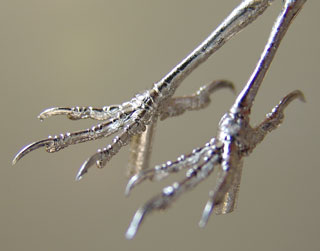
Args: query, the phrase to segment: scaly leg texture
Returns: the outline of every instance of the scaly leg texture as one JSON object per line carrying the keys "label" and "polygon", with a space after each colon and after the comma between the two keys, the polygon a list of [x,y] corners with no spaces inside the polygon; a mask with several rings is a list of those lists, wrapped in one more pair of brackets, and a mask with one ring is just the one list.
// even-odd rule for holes
{"label": "scaly leg texture", "polygon": [[295,90],[283,98],[278,105],[273,108],[271,112],[266,115],[266,119],[259,125],[254,129],[256,135],[255,137],[255,141],[253,144],[254,146],[261,142],[267,134],[268,133],[277,128],[282,122],[284,118],[284,111],[285,109],[293,100],[298,99],[304,102],[306,101],[302,92],[298,90]]}
{"label": "scaly leg texture", "polygon": [[[279,46],[281,41],[293,19],[302,7],[305,2],[304,0],[287,0],[272,30],[268,41],[259,61],[248,82],[243,89],[230,109],[220,120],[217,136],[213,143],[217,147],[219,145],[219,151],[214,153],[210,144],[198,149],[186,158],[180,158],[176,161],[167,163],[149,170],[143,170],[139,173],[135,175],[129,180],[126,190],[126,194],[136,185],[147,179],[163,178],[167,176],[171,173],[179,171],[188,166],[187,178],[192,172],[198,169],[205,157],[210,156],[215,162],[207,162],[205,170],[209,171],[203,173],[201,168],[194,175],[195,182],[193,183],[191,178],[188,178],[186,184],[197,184],[207,177],[213,170],[215,166],[219,168],[219,173],[217,182],[214,190],[209,193],[209,199],[204,209],[199,225],[202,227],[206,225],[213,210],[218,214],[231,212],[234,208],[238,194],[241,177],[243,158],[251,153],[258,143],[262,141],[267,133],[273,130],[282,122],[284,109],[297,97],[304,101],[302,91],[293,91],[285,97],[280,102],[260,125],[254,128],[250,124],[250,115],[252,106],[257,92]],[[164,189],[162,194],[155,197],[149,201],[136,212],[125,236],[130,239],[134,237],[146,214],[156,209],[164,209],[184,191],[194,187],[194,185],[187,185],[188,189],[177,190],[186,181],[184,181]]]}
{"label": "scaly leg texture", "polygon": [[[68,146],[75,144],[106,137],[124,129],[129,128],[118,137],[122,138],[129,139],[143,132],[144,128],[153,123],[153,118],[161,116],[162,111],[167,114],[162,117],[175,116],[186,110],[198,109],[204,106],[208,103],[208,97],[205,96],[206,91],[198,93],[200,98],[189,98],[177,99],[170,104],[170,101],[176,90],[187,76],[195,69],[204,62],[215,52],[219,49],[231,38],[259,17],[270,5],[273,0],[245,0],[234,9],[227,17],[205,40],[158,82],[153,85],[153,88],[142,93],[138,94],[129,101],[119,105],[112,106],[101,108],[81,107],[67,108],[59,107],[46,110],[38,116],[41,120],[54,115],[65,115],[69,118],[74,120],[88,118],[105,121],[88,129],[77,132],[62,134],[35,142],[23,148],[14,158],[13,165],[20,159],[28,153],[44,146],[48,152],[55,152]],[[85,163],[92,165],[94,161],[100,166],[110,159],[127,141],[118,141],[115,138],[116,143],[111,144],[112,149],[103,150],[96,154]],[[83,165],[82,171],[86,172],[87,168]],[[149,157],[143,158],[147,161]],[[171,108],[171,111],[166,110]]]}
{"label": "scaly leg texture", "polygon": [[219,154],[216,154],[221,151],[221,148],[217,148],[216,146],[206,146],[207,151],[196,151],[187,157],[187,163],[193,163],[193,167],[190,168],[186,173],[186,178],[180,182],[176,182],[171,186],[165,187],[161,193],[150,200],[136,212],[132,221],[127,231],[126,236],[128,239],[132,239],[135,235],[142,221],[146,215],[155,210],[161,210],[165,209],[176,199],[184,192],[189,190],[193,188],[203,180],[208,177],[213,170],[216,165],[217,167],[220,163]]}
{"label": "scaly leg texture", "polygon": [[202,109],[208,106],[211,102],[210,95],[216,91],[222,88],[228,88],[234,91],[234,87],[232,83],[228,81],[224,80],[216,80],[207,85],[200,88],[197,92],[190,96],[176,97],[171,98],[166,104],[161,112],[160,116],[160,120],[164,120],[169,117],[172,117],[180,115],[187,111],[198,110]]}
{"label": "scaly leg texture", "polygon": [[147,179],[162,179],[170,174],[188,168],[186,176],[183,180],[163,189],[162,193],[150,200],[137,211],[130,225],[126,235],[129,239],[134,237],[145,216],[155,210],[165,209],[184,192],[193,188],[210,175],[214,169],[219,168],[219,175],[215,188],[210,194],[199,225],[204,226],[208,221],[211,212],[222,213],[227,213],[233,210],[238,194],[242,169],[242,159],[250,154],[258,143],[262,141],[267,133],[273,130],[282,122],[284,108],[293,100],[297,98],[304,99],[301,91],[295,91],[286,96],[273,110],[261,124],[254,128],[250,125],[250,113],[256,95],[264,77],[269,68],[281,41],[295,16],[299,13],[306,0],[284,0],[284,6],[272,30],[268,41],[255,69],[247,83],[228,112],[221,118],[216,138],[208,143],[203,147],[195,149],[190,155],[180,157],[174,162],[170,162],[152,169],[147,169],[150,158],[153,132],[158,118],[161,120],[182,114],[186,111],[202,109],[210,103],[210,96],[214,90],[224,87],[233,88],[228,81],[216,81],[202,88],[196,93],[190,96],[173,98],[175,92],[185,78],[195,69],[228,41],[232,37],[251,23],[266,10],[273,0],[243,0],[217,28],[193,51],[150,89],[136,95],[129,101],[119,105],[100,108],[84,107],[63,108],[59,107],[48,109],[40,114],[38,118],[43,119],[56,115],[65,115],[70,119],[75,120],[87,118],[104,121],[91,128],[76,132],[62,134],[35,142],[23,148],[13,160],[13,164],[30,152],[39,148],[43,147],[49,152],[55,152],[70,145],[98,139],[119,133],[106,148],[101,149],[84,163],[77,174],[77,179],[81,179],[91,166],[96,165],[101,168],[125,145],[132,141],[134,147],[141,146],[139,150],[132,155],[132,166],[130,172],[131,177],[126,190],[127,194],[136,185]]}
{"label": "scaly leg texture", "polygon": [[[209,105],[211,101],[210,97],[214,92],[223,88],[227,88],[234,91],[234,86],[231,82],[224,80],[217,80],[211,82],[211,83],[200,88],[197,92],[190,96],[177,97],[171,98],[161,110],[160,115],[160,120],[164,120],[170,117],[178,116],[182,114],[187,111],[199,110],[205,108]],[[152,145],[153,141],[158,117],[154,117],[151,124],[147,126],[145,131],[140,134],[137,134],[132,137],[130,147],[130,159],[128,167],[128,176],[131,177],[139,172],[148,168],[151,157],[152,149]]]}
{"label": "scaly leg texture", "polygon": [[38,117],[41,121],[49,117],[59,115],[66,115],[69,119],[73,120],[86,119],[88,118],[96,120],[107,120],[115,116],[119,111],[124,109],[124,107],[119,105],[115,105],[111,106],[106,106],[101,108],[85,107],[73,107],[69,108],[57,107],[47,109],[42,112]]}

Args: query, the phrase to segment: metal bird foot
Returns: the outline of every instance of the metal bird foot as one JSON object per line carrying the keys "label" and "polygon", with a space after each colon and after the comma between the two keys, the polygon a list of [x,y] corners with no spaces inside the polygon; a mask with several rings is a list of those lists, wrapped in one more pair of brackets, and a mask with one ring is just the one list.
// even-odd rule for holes
{"label": "metal bird foot", "polygon": [[298,99],[304,101],[304,97],[301,91],[297,90],[290,93],[279,102],[259,125],[255,126],[250,126],[250,112],[256,95],[266,73],[279,46],[281,41],[294,17],[302,7],[305,1],[286,1],[282,11],[275,24],[270,35],[269,40],[254,71],[246,85],[228,112],[221,118],[216,138],[212,138],[208,143],[201,147],[193,150],[190,154],[181,156],[174,162],[169,161],[162,165],[157,166],[152,169],[142,170],[130,179],[126,188],[126,194],[128,195],[132,188],[146,179],[156,180],[160,180],[172,173],[187,169],[184,179],[179,182],[175,182],[170,186],[165,187],[160,194],[151,199],[137,211],[126,233],[127,239],[132,239],[136,233],[145,216],[155,210],[162,210],[170,206],[172,202],[185,192],[193,188],[206,178],[216,169],[218,169],[218,179],[214,190],[209,193],[209,199],[205,207],[200,221],[198,226],[203,227],[207,224],[209,217],[214,209],[216,214],[224,214],[232,212],[235,206],[239,190],[242,170],[243,158],[251,153],[258,143],[260,143],[268,133],[275,129],[282,123],[284,116],[284,110],[293,100]]}
{"label": "metal bird foot", "polygon": [[216,137],[203,146],[194,150],[189,155],[182,155],[175,161],[148,169],[152,146],[153,134],[157,121],[180,115],[189,110],[197,110],[205,108],[210,102],[211,94],[221,88],[234,89],[233,84],[226,80],[214,81],[200,88],[196,93],[189,96],[173,97],[176,90],[185,78],[211,55],[220,48],[232,37],[252,22],[266,10],[273,0],[244,0],[199,46],[150,89],[136,95],[131,100],[120,105],[113,105],[100,108],[86,107],[75,107],[71,108],[59,107],[50,108],[42,112],[39,116],[41,120],[57,115],[64,115],[73,120],[89,118],[103,122],[85,130],[62,134],[32,143],[24,147],[13,159],[13,165],[31,151],[44,147],[47,152],[55,152],[71,145],[107,137],[113,134],[119,133],[106,148],[101,149],[85,161],[75,179],[81,179],[88,169],[94,165],[101,168],[125,145],[131,142],[131,157],[129,173],[131,177],[126,189],[128,195],[133,187],[147,179],[160,180],[166,177],[171,173],[187,169],[186,176],[183,180],[163,189],[162,193],[154,197],[137,211],[126,233],[128,239],[133,238],[145,216],[154,210],[165,209],[182,193],[193,188],[212,173],[217,168],[219,172],[216,188],[211,191],[200,222],[200,226],[205,226],[213,209],[218,215],[233,211],[237,197],[241,178],[242,166],[242,158],[250,154],[258,143],[262,141],[267,133],[275,129],[282,121],[284,117],[284,109],[294,100],[298,98],[304,100],[302,92],[297,90],[290,93],[282,99],[259,125],[252,127],[249,122],[250,113],[255,97],[283,37],[293,19],[307,0],[284,0],[284,7],[273,28],[268,41],[255,70],[244,88],[229,111],[221,119]]}

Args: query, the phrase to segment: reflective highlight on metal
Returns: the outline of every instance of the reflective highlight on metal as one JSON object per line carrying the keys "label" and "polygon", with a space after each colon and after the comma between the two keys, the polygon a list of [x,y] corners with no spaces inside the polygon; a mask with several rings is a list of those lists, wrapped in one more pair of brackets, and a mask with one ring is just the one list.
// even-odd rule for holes
{"label": "reflective highlight on metal", "polygon": [[109,145],[99,150],[85,161],[75,177],[79,181],[92,165],[101,168],[124,146],[131,142],[131,159],[128,172],[131,177],[125,190],[126,196],[137,185],[147,179],[152,180],[161,180],[172,173],[186,170],[185,179],[164,188],[161,193],[151,199],[136,212],[126,234],[127,239],[132,239],[135,235],[145,216],[155,210],[165,209],[184,192],[193,188],[217,169],[218,175],[216,186],[209,194],[209,199],[204,209],[199,225],[205,227],[213,210],[217,214],[224,214],[234,211],[239,191],[244,156],[248,156],[267,134],[278,127],[283,121],[285,108],[295,99],[304,100],[302,92],[298,90],[291,92],[281,100],[258,126],[250,126],[250,113],[255,97],[282,39],[294,18],[307,0],[286,0],[279,16],[273,27],[268,41],[255,69],[247,83],[228,112],[221,118],[217,134],[202,147],[196,148],[190,154],[182,155],[175,161],[169,161],[164,164],[149,168],[153,137],[157,121],[180,115],[187,111],[203,109],[209,105],[211,96],[216,91],[222,88],[234,89],[233,84],[226,80],[216,80],[202,87],[195,93],[189,96],[173,97],[176,90],[184,79],[198,66],[222,46],[232,37],[252,22],[266,10],[273,0],[244,0],[201,44],[149,90],[144,91],[134,96],[131,100],[118,105],[105,106],[101,108],[85,107],[55,107],[47,109],[39,115],[39,120],[58,115],[64,115],[73,120],[90,118],[102,122],[88,129],[65,133],[37,141],[22,148],[14,158],[11,164],[15,165],[20,159],[33,150],[44,147],[46,151],[50,153],[58,151],[71,145],[107,137],[113,134],[118,134]]}
{"label": "reflective highlight on metal", "polygon": [[189,155],[178,158],[175,162],[158,166],[153,169],[142,171],[134,176],[130,179],[126,189],[126,195],[136,185],[146,179],[161,179],[168,176],[171,172],[177,172],[187,167],[186,176],[181,182],[176,182],[171,186],[167,187],[158,195],[146,202],[135,214],[126,234],[127,239],[132,239],[136,233],[145,216],[155,210],[161,210],[165,209],[184,192],[191,189],[204,179],[207,178],[214,169],[219,169],[219,174],[215,188],[209,194],[209,199],[205,207],[199,223],[199,227],[204,227],[207,223],[212,212],[214,209],[216,214],[223,214],[231,212],[234,210],[238,195],[242,169],[243,157],[247,156],[251,153],[258,143],[260,143],[268,133],[275,129],[282,123],[284,116],[284,110],[293,100],[298,99],[304,101],[304,97],[301,91],[297,90],[290,93],[282,99],[258,126],[251,127],[250,122],[250,112],[256,95],[265,75],[269,68],[273,58],[291,22],[306,1],[286,1],[282,11],[274,25],[265,48],[257,65],[248,82],[229,111],[220,120],[218,132],[216,138],[211,140],[204,147],[196,149]]}

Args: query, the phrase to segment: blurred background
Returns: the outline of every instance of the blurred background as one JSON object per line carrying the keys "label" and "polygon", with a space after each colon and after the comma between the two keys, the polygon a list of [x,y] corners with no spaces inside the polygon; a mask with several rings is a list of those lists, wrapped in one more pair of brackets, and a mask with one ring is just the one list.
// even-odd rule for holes
{"label": "blurred background", "polygon": [[[238,208],[234,213],[222,216],[213,215],[205,229],[199,229],[198,223],[210,189],[214,187],[215,177],[211,177],[190,192],[181,197],[170,209],[163,213],[155,212],[147,218],[134,240],[126,241],[124,234],[136,209],[149,198],[161,191],[162,187],[183,176],[176,175],[161,183],[146,182],[135,189],[129,198],[124,197],[124,189],[127,182],[126,167],[129,156],[129,147],[124,147],[103,170],[93,169],[78,183],[74,179],[80,165],[99,148],[108,145],[113,137],[70,147],[52,155],[40,149],[28,155],[13,168],[10,163],[15,154],[25,145],[53,134],[87,128],[96,122],[87,120],[73,122],[63,117],[56,117],[40,122],[36,116],[46,108],[56,106],[101,106],[121,103],[130,99],[136,93],[150,87],[200,43],[230,12],[241,0],[156,1],[74,0],[28,0],[1,1],[0,8],[0,102],[2,113],[0,128],[1,133],[0,204],[0,250],[102,250],[193,250],[197,249],[226,250],[319,250],[320,207],[319,196],[319,107],[319,17],[320,1],[308,1],[288,32],[263,83],[253,109],[252,122],[257,124],[290,90],[299,89],[305,93],[307,104],[295,101],[288,107],[283,125],[267,137],[245,161]],[[183,82],[176,95],[190,94],[211,80],[225,78],[234,82],[238,93],[247,81],[264,47],[272,25],[281,8],[282,1],[278,0],[259,19],[230,41]],[[236,98],[229,90],[221,90],[213,95],[213,101],[207,109],[197,112],[191,112],[158,124],[152,159],[152,165],[175,159],[182,153],[187,153],[215,135],[219,120]]]}

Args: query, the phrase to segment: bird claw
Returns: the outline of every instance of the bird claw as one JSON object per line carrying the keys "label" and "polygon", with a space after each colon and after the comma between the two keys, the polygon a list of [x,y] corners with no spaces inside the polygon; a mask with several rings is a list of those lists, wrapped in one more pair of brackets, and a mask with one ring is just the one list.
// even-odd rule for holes
{"label": "bird claw", "polygon": [[143,208],[140,208],[135,214],[132,221],[131,220],[130,226],[129,226],[125,235],[126,238],[129,239],[133,239],[136,234],[141,223],[143,219],[146,214],[147,211]]}
{"label": "bird claw", "polygon": [[71,108],[53,107],[54,108],[49,108],[45,110],[38,115],[38,119],[40,119],[42,121],[47,118],[52,117],[50,116],[63,115],[67,115],[67,116],[71,114],[72,113],[72,109]]}
{"label": "bird claw", "polygon": [[204,228],[206,226],[209,219],[212,211],[214,207],[214,204],[212,200],[209,200],[206,205],[203,211],[203,213],[200,221],[199,222],[199,227]]}
{"label": "bird claw", "polygon": [[50,145],[54,144],[54,139],[52,138],[47,138],[49,139],[45,139],[35,142],[34,142],[26,146],[19,151],[14,158],[12,162],[12,165],[14,165],[22,158],[27,154],[37,149],[42,147],[46,147],[48,152],[48,150]]}
{"label": "bird claw", "polygon": [[[152,118],[166,119],[165,118],[179,115],[185,111],[200,109],[207,105],[210,101],[207,95],[201,95],[202,88],[196,95],[189,97],[171,98],[183,79],[201,63],[217,50],[230,38],[256,19],[271,4],[271,0],[247,0],[238,6],[213,33],[190,54],[151,89],[135,96],[132,100],[121,105],[106,107],[99,109],[88,107],[63,108],[59,107],[51,108],[44,111],[38,116],[40,120],[57,115],[64,115],[73,120],[88,118],[108,121],[86,130],[69,133],[35,142],[23,148],[14,158],[12,162],[13,165],[28,153],[44,146],[48,152],[55,152],[67,146],[108,136],[124,128],[124,132],[113,140],[113,144],[95,154],[84,162],[75,179],[80,180],[95,163],[100,168],[130,140],[132,136],[140,134],[152,123]],[[204,148],[208,156],[194,154],[201,157],[187,164],[182,160],[177,161],[177,171],[189,165],[193,166],[187,171],[185,180],[163,189],[162,193],[149,201],[137,211],[126,234],[127,239],[133,239],[145,215],[154,210],[166,209],[173,201],[184,192],[191,189],[209,175],[213,170],[214,165],[220,166],[227,174],[240,169],[241,158],[251,153],[255,146],[262,141],[266,134],[277,127],[282,122],[283,110],[294,98],[299,98],[304,101],[303,92],[295,91],[286,96],[257,128],[252,128],[249,122],[249,115],[255,96],[282,39],[291,22],[307,0],[286,0],[283,10],[274,26],[267,44],[255,70],[234,104],[220,121],[215,150],[211,148],[210,144]],[[205,226],[214,207],[219,206],[229,189],[234,184],[234,174],[220,179],[220,185],[212,195],[207,203],[199,223],[201,227]],[[154,171],[150,173],[146,172],[135,174],[130,180],[126,189],[127,195],[133,187],[147,178],[157,177]],[[219,86],[233,88],[232,84],[223,84]]]}
{"label": "bird claw", "polygon": [[93,160],[91,156],[90,158],[89,158],[83,163],[78,172],[76,176],[76,180],[78,181],[82,179],[84,174],[86,174],[87,173],[89,168],[93,166],[93,165],[97,162]]}
{"label": "bird claw", "polygon": [[305,96],[304,96],[303,92],[299,90],[294,90],[296,91],[293,91],[287,95],[281,100],[279,106],[280,104],[283,111],[293,100],[298,99],[303,102],[306,102]]}
{"label": "bird claw", "polygon": [[86,119],[89,118],[97,120],[107,120],[115,116],[118,112],[122,110],[125,112],[125,110],[128,111],[132,110],[131,104],[128,102],[121,105],[115,105],[107,106],[100,108],[94,108],[90,106],[88,107],[78,107],[80,106],[72,107],[66,107],[68,108],[62,107],[57,107],[49,108],[40,113],[38,117],[41,121],[52,116],[61,115],[66,115],[69,119],[74,120]]}
{"label": "bird claw", "polygon": [[103,161],[101,157],[100,152],[97,153],[93,155],[84,162],[80,168],[76,176],[76,180],[78,181],[82,179],[84,174],[85,175],[88,171],[88,169],[95,165],[99,168],[102,168],[104,165]]}
{"label": "bird claw", "polygon": [[132,176],[129,180],[125,189],[125,195],[128,197],[131,191],[135,186],[139,184],[145,180],[149,178],[149,179],[153,177],[153,174],[150,175],[151,171],[152,172],[152,168],[151,170],[144,170]]}
{"label": "bird claw", "polygon": [[[284,35],[294,17],[304,4],[304,0],[298,1],[287,0],[273,28],[263,53],[255,69],[246,85],[237,98],[230,110],[224,115],[220,121],[217,136],[217,143],[222,143],[221,152],[210,153],[211,159],[214,155],[223,174],[218,179],[216,189],[209,194],[209,199],[206,205],[199,223],[199,227],[205,227],[214,208],[222,205],[222,203],[228,203],[228,193],[239,180],[239,176],[242,169],[242,158],[249,155],[253,150],[264,138],[267,134],[278,127],[281,123],[284,116],[283,111],[294,99],[298,98],[304,102],[304,97],[301,91],[294,91],[285,96],[260,125],[255,128],[250,125],[250,114],[253,102],[264,77],[268,69]],[[183,192],[193,188],[197,184],[205,178],[208,177],[213,169],[213,164],[206,159],[204,166],[208,168],[199,169],[199,161],[195,161],[191,170],[186,175],[188,178],[174,186],[170,186],[164,189],[162,194],[149,201],[136,212],[126,234],[127,239],[133,239],[146,214],[154,210],[164,209]],[[127,188],[128,192],[142,177],[134,176],[129,182]],[[205,148],[209,153],[209,149]]]}

